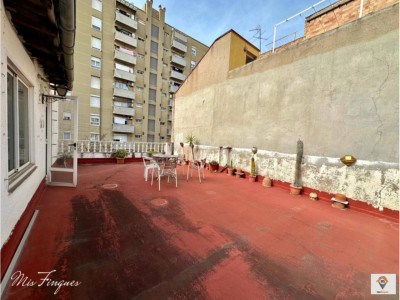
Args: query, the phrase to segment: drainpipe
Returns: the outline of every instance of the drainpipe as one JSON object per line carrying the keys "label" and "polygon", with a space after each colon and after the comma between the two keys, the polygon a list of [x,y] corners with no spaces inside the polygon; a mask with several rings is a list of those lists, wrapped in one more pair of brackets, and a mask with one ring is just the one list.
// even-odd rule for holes
{"label": "drainpipe", "polygon": [[363,0],[361,0],[360,3],[359,18],[361,18],[363,13]]}
{"label": "drainpipe", "polygon": [[67,82],[66,87],[67,85],[68,90],[72,90],[74,75],[73,71],[74,69],[74,63],[73,59],[75,39],[76,21],[76,4],[75,0],[59,0],[59,13],[60,25],[59,23],[60,31],[60,37],[62,53],[66,75]]}

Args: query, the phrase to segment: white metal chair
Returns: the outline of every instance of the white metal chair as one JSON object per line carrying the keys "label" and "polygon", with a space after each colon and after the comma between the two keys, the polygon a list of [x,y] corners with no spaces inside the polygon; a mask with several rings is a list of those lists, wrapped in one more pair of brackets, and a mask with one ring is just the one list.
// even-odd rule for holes
{"label": "white metal chair", "polygon": [[143,157],[144,169],[144,177],[145,181],[148,181],[148,174],[149,170],[159,169],[159,165],[150,157]]}
{"label": "white metal chair", "polygon": [[204,168],[205,168],[206,160],[207,159],[202,159],[204,160],[196,160],[192,162],[189,162],[187,172],[187,182],[189,179],[189,170],[191,174],[191,178],[193,175],[193,169],[198,171],[199,181],[201,184],[201,170],[203,174],[203,179],[205,179]]}
{"label": "white metal chair", "polygon": [[178,154],[177,163],[177,164],[181,166],[182,170],[183,178],[185,175],[184,168],[185,162],[185,158],[184,154]]}
{"label": "white metal chair", "polygon": [[173,158],[159,159],[155,158],[160,167],[158,169],[156,168],[152,170],[152,176],[151,185],[153,184],[153,180],[154,170],[157,170],[157,177],[159,188],[159,192],[161,184],[160,184],[162,176],[167,176],[169,182],[170,177],[176,178],[175,179],[176,183],[176,187],[178,187],[177,178],[177,173],[176,169],[177,165],[177,158]]}

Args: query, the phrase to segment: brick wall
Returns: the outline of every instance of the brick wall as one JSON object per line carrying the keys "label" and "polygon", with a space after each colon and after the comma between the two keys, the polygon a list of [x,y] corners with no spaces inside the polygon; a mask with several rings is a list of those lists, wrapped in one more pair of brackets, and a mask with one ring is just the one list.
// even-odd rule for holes
{"label": "brick wall", "polygon": [[[306,39],[322,33],[333,29],[357,19],[359,15],[360,5],[360,0],[341,0],[321,10],[306,18],[305,24],[304,35]],[[399,2],[399,0],[364,0],[363,7],[363,16],[382,9]]]}

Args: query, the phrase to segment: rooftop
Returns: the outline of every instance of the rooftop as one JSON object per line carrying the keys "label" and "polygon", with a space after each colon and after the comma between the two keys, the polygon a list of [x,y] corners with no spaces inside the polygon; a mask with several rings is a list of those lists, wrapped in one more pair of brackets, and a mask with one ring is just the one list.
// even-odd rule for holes
{"label": "rooftop", "polygon": [[[62,299],[88,299],[93,295],[101,295],[105,299],[147,299],[162,298],[259,299],[263,298],[302,299],[364,298],[370,296],[370,274],[382,269],[387,273],[398,273],[399,229],[397,223],[351,210],[339,210],[322,201],[311,201],[305,196],[297,197],[278,187],[266,188],[259,183],[207,171],[205,180],[200,184],[194,175],[187,183],[178,166],[178,189],[173,182],[161,181],[161,191],[143,180],[143,165],[136,163],[121,165],[109,164],[79,165],[78,188],[47,187],[37,207],[39,213],[13,272],[20,271],[33,280],[40,282],[38,272],[57,270],[50,276],[54,280],[82,281],[78,287],[62,287],[58,293]],[[6,287],[4,299],[41,299],[53,295],[56,287]]]}

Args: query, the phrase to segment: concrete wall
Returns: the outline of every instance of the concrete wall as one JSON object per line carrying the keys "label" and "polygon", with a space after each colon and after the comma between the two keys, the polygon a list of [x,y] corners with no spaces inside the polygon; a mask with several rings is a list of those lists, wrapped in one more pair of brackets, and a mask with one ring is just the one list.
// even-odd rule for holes
{"label": "concrete wall", "polygon": [[[1,75],[1,100],[0,121],[1,127],[0,135],[1,139],[0,162],[0,170],[1,230],[1,246],[5,243],[12,233],[13,229],[39,185],[45,176],[45,158],[46,146],[45,135],[46,105],[41,103],[40,93],[49,94],[48,84],[44,79],[44,74],[38,66],[36,62],[33,62],[21,43],[13,28],[5,14],[2,1],[0,1],[0,31]],[[30,130],[30,142],[31,162],[37,167],[34,172],[25,179],[22,184],[13,191],[9,193],[8,186],[8,142],[7,138],[8,134],[7,117],[7,70],[9,60],[18,70],[30,87],[29,92]]]}
{"label": "concrete wall", "polygon": [[[183,86],[185,93],[175,95],[174,143],[179,144],[187,134],[195,134],[201,146],[217,147],[227,145],[241,149],[256,146],[270,154],[259,155],[259,175],[272,171],[271,178],[293,182],[293,159],[286,154],[295,154],[297,139],[304,141],[304,153],[307,158],[304,165],[303,184],[309,187],[333,193],[341,191],[351,198],[398,210],[398,67],[398,5],[391,7],[310,39],[231,71],[223,82],[208,82],[203,86],[201,77],[188,78],[187,82],[196,82],[196,85]],[[345,154],[351,154],[360,161],[348,169],[338,159]],[[235,160],[236,165],[249,170],[248,156],[239,155]],[[211,158],[215,152],[199,153]],[[208,63],[212,66],[212,57]]]}

